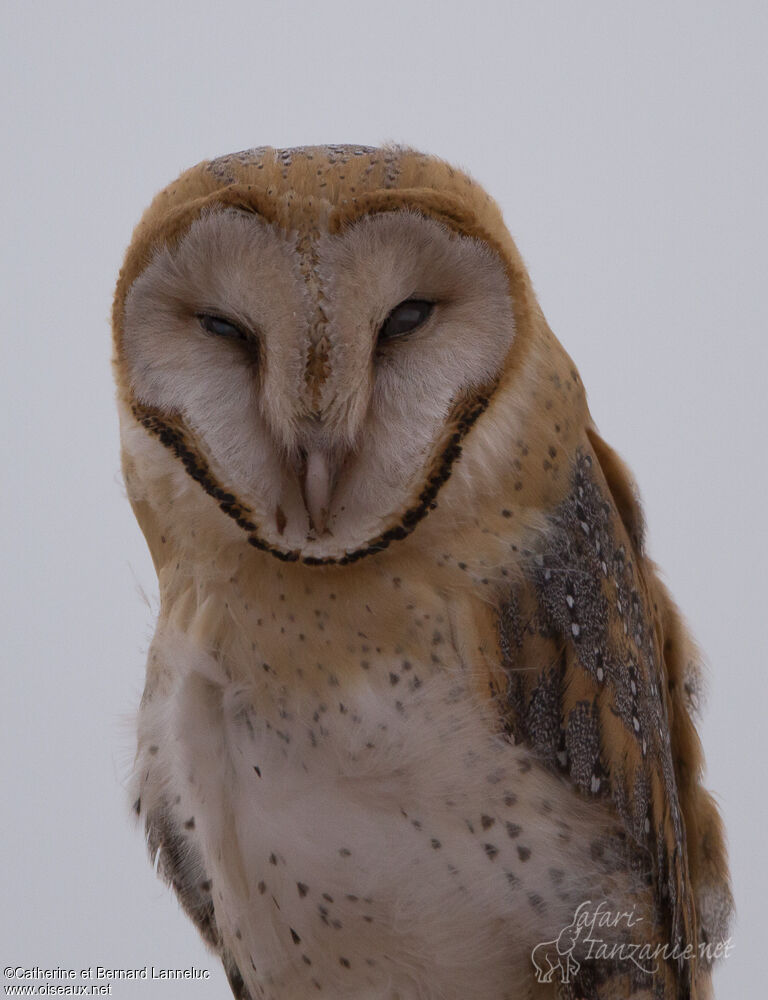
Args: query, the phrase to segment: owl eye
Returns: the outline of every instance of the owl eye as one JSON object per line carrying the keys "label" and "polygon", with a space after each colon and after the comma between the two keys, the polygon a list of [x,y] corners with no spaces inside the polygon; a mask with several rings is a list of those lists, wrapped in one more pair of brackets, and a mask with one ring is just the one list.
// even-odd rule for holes
{"label": "owl eye", "polygon": [[397,338],[409,333],[423,324],[431,314],[435,304],[426,300],[410,299],[399,303],[389,314],[380,328],[378,338],[380,342]]}
{"label": "owl eye", "polygon": [[213,335],[232,339],[247,340],[248,338],[245,332],[238,326],[229,320],[212,314],[198,314],[197,318],[204,329]]}

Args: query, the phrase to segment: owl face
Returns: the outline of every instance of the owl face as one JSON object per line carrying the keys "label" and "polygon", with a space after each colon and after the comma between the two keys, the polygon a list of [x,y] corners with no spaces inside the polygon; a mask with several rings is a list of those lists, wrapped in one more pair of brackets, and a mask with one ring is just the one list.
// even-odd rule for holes
{"label": "owl face", "polygon": [[[508,273],[497,253],[484,241],[459,234],[436,219],[409,208],[364,215],[337,232],[289,230],[253,212],[217,205],[197,218],[174,247],[160,247],[132,285],[126,300],[122,353],[130,395],[138,413],[148,414],[178,442],[187,470],[226,504],[253,540],[281,557],[308,561],[337,560],[365,550],[384,536],[402,537],[429,508],[458,453],[457,442],[500,374],[515,334]],[[179,447],[166,449],[167,463],[178,463]],[[201,489],[199,503],[212,502]]]}

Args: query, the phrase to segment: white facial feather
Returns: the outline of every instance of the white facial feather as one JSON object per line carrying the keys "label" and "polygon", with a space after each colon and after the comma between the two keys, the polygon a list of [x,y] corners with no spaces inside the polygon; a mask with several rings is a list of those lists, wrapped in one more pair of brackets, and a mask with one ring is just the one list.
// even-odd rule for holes
{"label": "white facial feather", "polygon": [[[302,275],[296,239],[254,216],[230,210],[207,214],[197,220],[175,250],[161,249],[133,286],[127,300],[125,350],[135,399],[164,413],[179,413],[200,441],[208,461],[226,488],[234,490],[257,515],[261,535],[273,544],[322,556],[359,547],[386,527],[417,496],[426,466],[455,403],[494,379],[513,340],[514,324],[505,266],[483,242],[456,235],[441,224],[409,210],[364,218],[338,235],[320,237],[313,261],[323,300],[313,303]],[[330,463],[328,535],[314,539],[302,492],[302,456],[321,450]],[[391,342],[377,343],[378,331],[392,308],[412,297],[434,302],[433,312],[421,328]],[[316,415],[307,400],[306,365],[311,353],[312,325],[319,304],[326,322],[328,369]],[[233,320],[249,332],[250,345],[206,333],[198,318],[202,312]]]}
{"label": "white facial feather", "polygon": [[[389,512],[403,506],[405,499],[423,479],[423,465],[454,404],[468,392],[479,389],[495,377],[513,340],[514,322],[506,273],[500,259],[482,242],[457,236],[439,223],[412,212],[398,212],[363,218],[339,239],[326,238],[321,248],[321,261],[329,293],[331,324],[338,349],[344,351],[341,374],[367,360],[373,369],[369,408],[354,437],[355,460],[346,466],[338,484],[333,523],[342,527],[341,511],[355,511],[368,532],[375,533]],[[434,301],[435,309],[425,324],[408,336],[377,347],[375,333],[393,306],[410,298]],[[343,387],[328,389],[343,398]]]}

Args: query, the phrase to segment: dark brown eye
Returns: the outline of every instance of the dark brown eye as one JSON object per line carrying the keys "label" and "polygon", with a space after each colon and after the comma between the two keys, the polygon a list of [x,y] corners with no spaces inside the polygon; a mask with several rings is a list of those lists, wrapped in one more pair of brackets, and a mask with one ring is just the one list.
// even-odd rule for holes
{"label": "dark brown eye", "polygon": [[380,342],[397,338],[409,333],[421,326],[428,319],[434,308],[434,303],[424,300],[410,299],[399,303],[389,314],[380,328],[378,338]]}
{"label": "dark brown eye", "polygon": [[213,335],[232,339],[247,340],[248,338],[245,332],[238,326],[225,318],[210,314],[198,314],[197,318],[204,329]]}

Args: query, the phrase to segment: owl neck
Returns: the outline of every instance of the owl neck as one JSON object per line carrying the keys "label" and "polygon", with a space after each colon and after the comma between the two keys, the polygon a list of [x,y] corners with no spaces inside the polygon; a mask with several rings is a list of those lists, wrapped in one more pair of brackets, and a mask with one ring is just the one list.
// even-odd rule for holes
{"label": "owl neck", "polygon": [[425,537],[420,545],[408,543],[354,565],[339,567],[309,567],[283,564],[265,554],[234,547],[220,550],[211,561],[180,559],[160,569],[161,611],[157,630],[179,632],[218,660],[226,675],[243,683],[346,686],[354,679],[401,677],[407,663],[431,670],[457,666],[456,619],[474,620],[486,613],[500,587],[509,588],[509,569],[500,569],[499,538],[477,534],[458,549],[455,538],[442,547]]}

